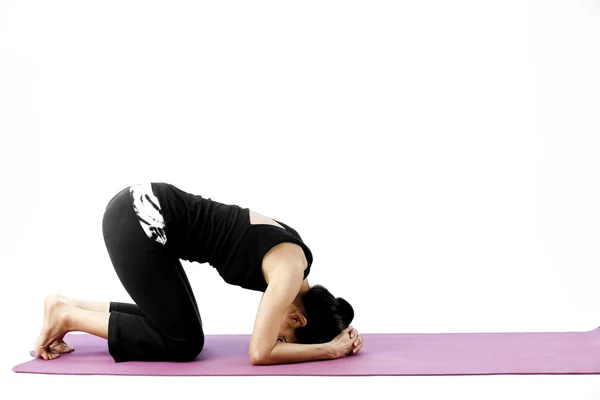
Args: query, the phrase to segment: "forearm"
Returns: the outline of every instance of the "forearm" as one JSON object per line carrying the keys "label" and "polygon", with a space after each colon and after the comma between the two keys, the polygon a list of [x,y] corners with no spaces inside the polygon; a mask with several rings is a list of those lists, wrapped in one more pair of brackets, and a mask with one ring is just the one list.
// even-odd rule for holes
{"label": "forearm", "polygon": [[324,360],[335,358],[333,349],[329,343],[311,344],[283,343],[278,342],[268,355],[263,356],[259,359],[252,359],[252,365],[268,365],[277,364],[296,363],[309,361]]}

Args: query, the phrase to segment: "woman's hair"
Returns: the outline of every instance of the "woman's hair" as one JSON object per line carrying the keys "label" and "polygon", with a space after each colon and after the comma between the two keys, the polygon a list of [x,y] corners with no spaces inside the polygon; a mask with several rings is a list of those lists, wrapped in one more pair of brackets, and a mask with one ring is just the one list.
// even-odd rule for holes
{"label": "woman's hair", "polygon": [[351,305],[344,299],[340,297],[334,297],[323,285],[315,285],[302,295],[301,301],[305,311],[305,316],[307,321],[306,325],[295,330],[297,343],[307,344],[318,343],[325,343],[330,341],[334,338],[343,330],[349,326],[354,317],[354,311]]}

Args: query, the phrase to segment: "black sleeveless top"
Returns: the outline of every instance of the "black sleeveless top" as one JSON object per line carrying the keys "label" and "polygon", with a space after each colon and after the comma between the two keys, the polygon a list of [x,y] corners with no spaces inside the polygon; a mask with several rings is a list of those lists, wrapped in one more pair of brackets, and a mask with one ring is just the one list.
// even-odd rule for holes
{"label": "black sleeveless top", "polygon": [[262,274],[262,261],[265,254],[274,246],[283,242],[294,242],[303,249],[308,265],[304,273],[304,280],[308,276],[313,259],[311,251],[296,231],[286,224],[276,220],[283,228],[274,225],[258,224],[250,225],[249,209],[236,205],[224,204],[202,196],[186,192],[169,183],[159,182],[151,182],[152,189],[159,201],[165,223],[165,230],[167,239],[166,248],[177,257],[191,262],[208,263],[216,269],[225,282],[247,289],[264,292],[268,286]]}

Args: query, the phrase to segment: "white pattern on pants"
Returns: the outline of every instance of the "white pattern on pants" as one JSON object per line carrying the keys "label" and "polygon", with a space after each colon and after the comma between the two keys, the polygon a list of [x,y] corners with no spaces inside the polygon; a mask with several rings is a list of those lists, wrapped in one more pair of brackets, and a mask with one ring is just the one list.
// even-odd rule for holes
{"label": "white pattern on pants", "polygon": [[141,226],[148,237],[164,246],[167,241],[164,219],[158,198],[155,195],[152,190],[151,183],[144,183],[130,186],[130,195],[133,207]]}

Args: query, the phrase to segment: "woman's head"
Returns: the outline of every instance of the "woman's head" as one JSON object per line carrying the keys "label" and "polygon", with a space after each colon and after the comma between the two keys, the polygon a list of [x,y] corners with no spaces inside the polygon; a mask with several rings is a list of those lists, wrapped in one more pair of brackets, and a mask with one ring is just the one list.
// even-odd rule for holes
{"label": "woman's head", "polygon": [[311,286],[306,292],[300,294],[297,300],[290,307],[283,320],[280,330],[280,337],[285,337],[285,341],[307,344],[328,342],[337,336],[341,331],[349,326],[354,317],[354,311],[351,305],[344,299],[340,297],[335,297],[322,285]]}

